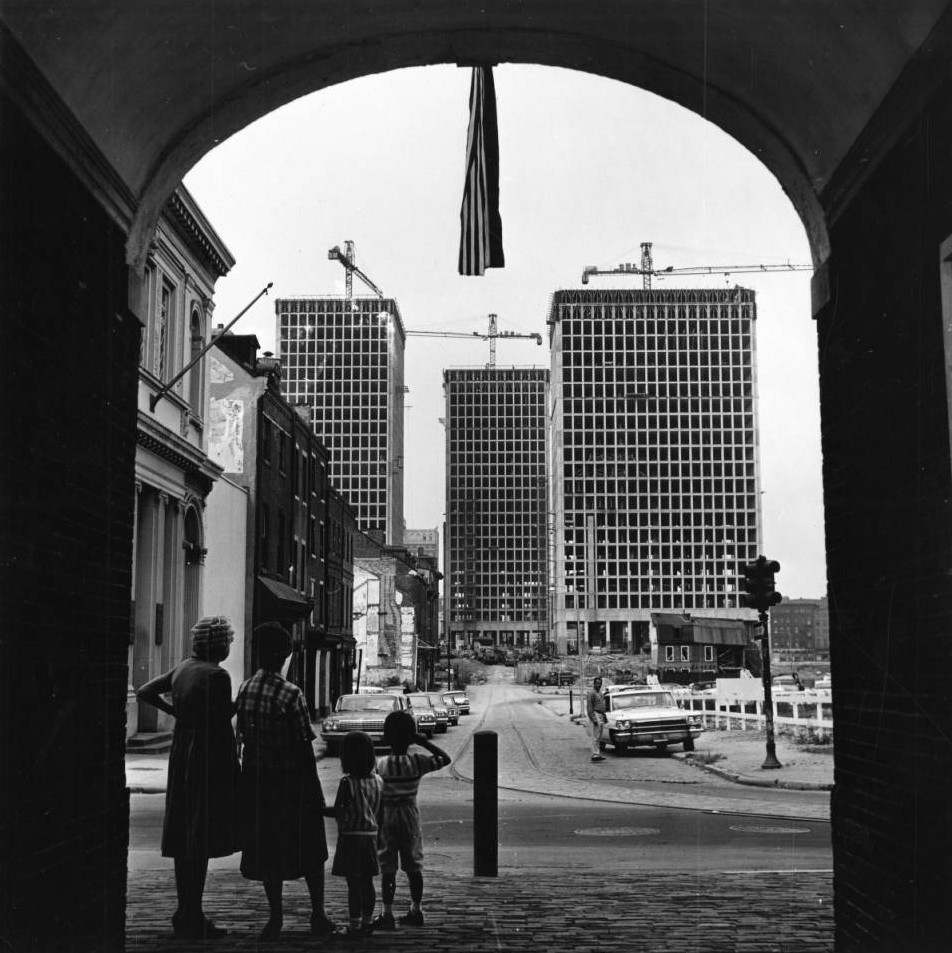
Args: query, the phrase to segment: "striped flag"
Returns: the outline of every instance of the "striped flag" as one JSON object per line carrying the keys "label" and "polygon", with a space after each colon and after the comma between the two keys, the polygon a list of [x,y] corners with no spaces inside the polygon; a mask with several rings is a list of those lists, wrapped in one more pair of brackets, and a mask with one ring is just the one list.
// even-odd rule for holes
{"label": "striped flag", "polygon": [[470,110],[466,154],[466,171],[463,198],[460,211],[461,229],[459,260],[459,274],[464,275],[483,275],[486,268],[504,267],[501,218],[499,211],[499,148],[495,93],[491,67],[473,67],[469,106]]}

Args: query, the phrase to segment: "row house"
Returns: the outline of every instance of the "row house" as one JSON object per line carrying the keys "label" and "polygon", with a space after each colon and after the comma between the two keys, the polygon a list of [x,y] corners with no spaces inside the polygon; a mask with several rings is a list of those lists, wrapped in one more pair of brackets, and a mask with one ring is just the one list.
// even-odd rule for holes
{"label": "row house", "polygon": [[[281,622],[292,635],[292,651],[286,675],[303,688],[312,715],[327,710],[341,693],[349,690],[354,656],[349,610],[351,602],[353,512],[330,484],[328,451],[312,430],[306,414],[282,397],[279,363],[268,353],[258,357],[258,339],[253,335],[223,334],[217,337],[209,362],[210,392],[210,454],[224,470],[228,483],[246,490],[247,545],[243,548],[245,659],[243,678],[257,667],[253,628],[267,621]],[[223,561],[234,560],[238,547],[225,547],[219,555]],[[216,564],[216,577],[226,575]]]}
{"label": "row house", "polygon": [[140,349],[136,440],[131,621],[129,639],[129,682],[127,696],[127,738],[139,734],[138,743],[148,743],[171,728],[171,718],[151,706],[138,706],[134,690],[175,665],[190,653],[189,629],[203,613],[203,566],[206,549],[205,502],[222,469],[207,457],[207,389],[202,351],[206,346],[212,318],[214,284],[235,264],[232,256],[186,189],[180,186],[166,202],[149,253],[141,286],[141,312],[145,317]]}

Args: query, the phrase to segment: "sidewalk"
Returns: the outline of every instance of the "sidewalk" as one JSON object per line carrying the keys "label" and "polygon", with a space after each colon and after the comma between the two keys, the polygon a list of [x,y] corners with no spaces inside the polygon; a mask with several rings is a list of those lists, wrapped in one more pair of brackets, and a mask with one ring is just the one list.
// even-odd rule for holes
{"label": "sidewalk", "polygon": [[[766,735],[764,731],[718,730],[707,729],[697,739],[695,753],[687,754],[675,748],[675,756],[689,764],[738,784],[761,787],[818,791],[831,790],[833,782],[833,744],[818,746],[797,745],[788,735],[775,734],[776,756],[782,767],[778,769],[762,768],[766,755]],[[560,716],[569,718],[582,729],[578,692],[571,693],[571,714],[569,689],[542,688],[535,689],[544,705]]]}

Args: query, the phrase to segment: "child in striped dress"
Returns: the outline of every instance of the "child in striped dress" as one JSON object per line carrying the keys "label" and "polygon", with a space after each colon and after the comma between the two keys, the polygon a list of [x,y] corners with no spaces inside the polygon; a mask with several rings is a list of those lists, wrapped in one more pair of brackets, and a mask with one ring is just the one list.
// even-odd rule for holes
{"label": "child in striped dress", "polygon": [[[422,775],[449,765],[451,760],[448,754],[417,732],[414,718],[404,710],[387,715],[384,726],[384,742],[391,747],[391,755],[377,759],[377,771],[383,781],[383,796],[380,814],[379,859],[382,876],[383,914],[374,921],[375,928],[386,930],[397,929],[397,922],[392,909],[396,887],[397,861],[407,875],[411,900],[409,912],[400,918],[398,923],[409,926],[421,926],[425,923],[422,908],[423,886],[423,848],[420,817],[417,802],[417,793]],[[409,753],[408,748],[414,743],[424,748],[429,754]]]}
{"label": "child in striped dress", "polygon": [[349,926],[346,936],[354,940],[372,933],[376,893],[373,878],[379,871],[377,852],[377,814],[381,803],[383,780],[375,773],[375,759],[372,739],[365,732],[351,731],[344,737],[341,750],[341,764],[344,774],[340,782],[334,806],[325,813],[336,818],[338,823],[338,840],[331,873],[346,878],[348,889]]}

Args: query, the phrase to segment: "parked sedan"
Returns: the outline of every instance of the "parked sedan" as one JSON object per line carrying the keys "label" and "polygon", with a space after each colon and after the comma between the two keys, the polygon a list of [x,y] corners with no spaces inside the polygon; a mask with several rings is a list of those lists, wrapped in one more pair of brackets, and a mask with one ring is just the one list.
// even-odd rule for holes
{"label": "parked sedan", "polygon": [[695,739],[704,731],[699,719],[680,708],[672,693],[661,688],[642,688],[620,687],[607,692],[606,732],[616,754],[621,754],[630,747],[652,746],[659,750],[666,748],[670,744],[682,743],[684,751],[694,751]]}
{"label": "parked sedan", "polygon": [[444,693],[444,697],[452,698],[460,709],[461,714],[470,714],[470,700],[465,692],[457,690],[453,690]]}
{"label": "parked sedan", "polygon": [[350,731],[363,731],[370,735],[375,745],[382,745],[384,720],[390,712],[408,709],[405,696],[393,693],[382,693],[364,694],[344,694],[338,699],[333,713],[322,722],[321,736],[327,747],[328,754],[337,754],[343,737]]}
{"label": "parked sedan", "polygon": [[443,700],[441,694],[437,693],[426,693],[428,699],[436,715],[437,723],[437,732],[444,733],[447,731],[450,723],[450,713],[447,705]]}
{"label": "parked sedan", "polygon": [[438,728],[438,715],[430,700],[430,696],[426,693],[411,693],[404,696],[408,704],[408,709],[416,720],[418,732],[431,739]]}
{"label": "parked sedan", "polygon": [[452,693],[445,692],[438,696],[447,710],[449,724],[455,726],[459,725],[460,710],[459,706],[453,697]]}

